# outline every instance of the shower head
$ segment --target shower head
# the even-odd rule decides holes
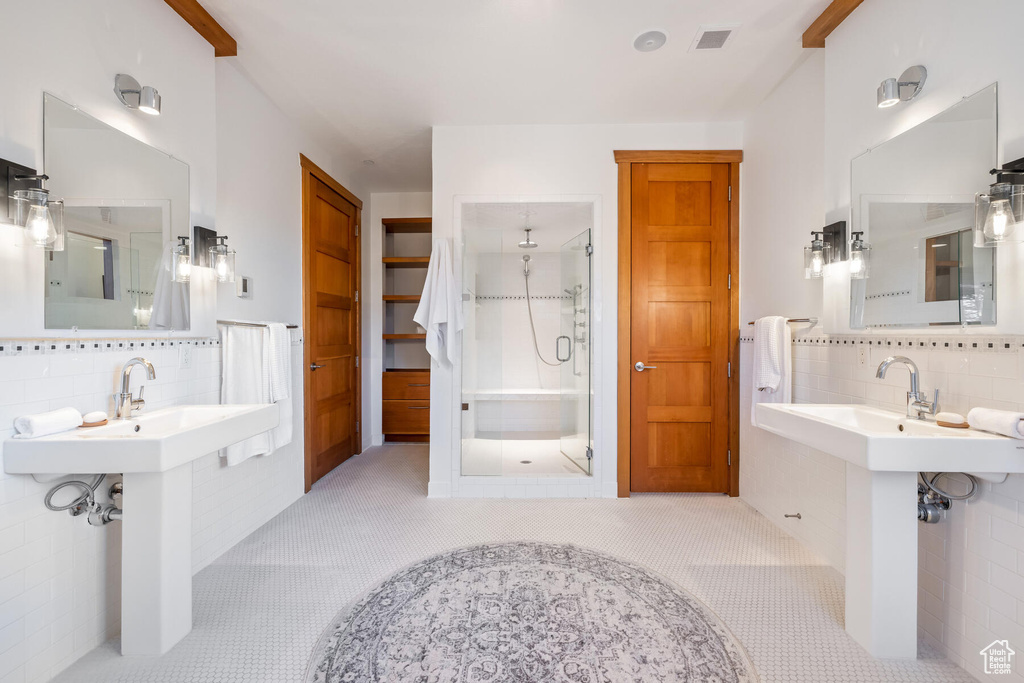
[[[532,241],[530,237],[531,228],[525,228],[526,239],[518,243],[519,248],[524,249],[530,249],[535,248],[539,245],[537,243]]]
[[[522,260],[524,264],[524,269],[523,271],[524,275],[528,277],[530,273],[529,264],[532,258],[528,255],[523,255]]]

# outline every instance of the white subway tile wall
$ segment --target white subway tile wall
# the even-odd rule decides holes
[[[982,483],[979,494],[967,502],[956,502],[937,525],[919,524],[919,568],[918,629],[921,637],[980,680],[986,680],[980,650],[996,639],[1008,639],[1013,646],[1024,646],[1024,475],[1010,475],[1003,484]],[[971,407],[981,406],[1024,411],[1024,337],[933,336],[797,336],[793,350],[794,401],[802,403],[858,403],[904,413],[909,374],[906,368],[893,366],[883,381],[874,377],[879,363],[888,355],[906,355],[918,364],[922,388],[929,393],[938,388],[941,410],[967,413]],[[741,497],[843,572],[846,514],[863,514],[845,506],[845,463],[836,458],[750,426],[751,343],[741,344]],[[783,518],[783,514],[801,512],[801,520]],[[1024,680],[1019,672],[1011,680]]]
[[[26,475],[0,474],[0,683],[47,681],[101,642],[120,634],[120,528],[117,522],[101,528],[90,526],[84,518],[46,510],[42,499],[53,483],[43,484]],[[219,404],[221,369],[219,341],[215,339],[162,339],[148,340],[78,340],[0,341],[0,442],[12,436],[15,417],[72,405],[83,412],[98,410],[112,413],[112,399],[123,363],[136,355],[149,359],[156,368],[156,380],[145,382],[146,411],[176,404]],[[253,458],[233,468],[226,468],[214,452],[193,463],[193,567],[196,572],[297,499],[303,492],[303,452],[300,416],[293,443],[268,458]],[[302,416],[301,346],[293,346],[294,414]],[[120,477],[112,475],[98,488],[104,501],[110,484]],[[191,367],[181,367],[182,345],[191,353]],[[131,385],[136,391],[144,374],[135,372]]]

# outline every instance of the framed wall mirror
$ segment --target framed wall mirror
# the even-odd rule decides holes
[[[48,93],[44,97],[44,154],[51,195],[65,199],[65,250],[45,253],[44,313],[45,329],[122,330],[188,330],[190,326],[190,284],[172,281],[169,254],[179,235],[190,236],[188,165],[92,117]]]
[[[996,249],[974,246],[972,231],[975,218],[974,193],[985,191],[991,181],[988,171],[997,166],[997,87],[995,83],[928,120],[852,160],[852,231],[864,231],[864,239],[872,245],[872,265],[870,278],[851,281],[851,327],[921,327],[945,325],[994,325],[996,321]]]

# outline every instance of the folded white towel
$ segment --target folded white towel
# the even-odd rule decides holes
[[[14,420],[14,427],[18,433],[13,437],[19,439],[31,439],[58,433],[79,427],[83,421],[83,417],[77,409],[69,407],[44,413],[19,417]]]
[[[268,404],[273,402],[270,396],[270,379],[264,359],[270,335],[267,328],[236,326],[228,326],[221,328],[222,367],[221,404]],[[269,454],[273,449],[268,431],[229,446],[220,452],[230,466],[236,465],[253,456]]]
[[[751,423],[756,426],[755,407],[757,403],[780,403],[787,404],[792,402],[792,339],[787,319],[779,315],[758,319],[755,323],[755,337],[753,353],[753,383],[751,401]]]
[[[984,408],[972,408],[968,414],[968,423],[971,428],[987,431],[1018,439],[1024,439],[1021,423],[1024,418],[1024,413]]]
[[[291,352],[291,336],[286,326],[281,323],[267,323],[269,331],[269,350],[264,350],[264,360],[265,372],[269,364],[270,390],[270,399],[279,405],[279,424],[270,434],[270,447],[272,452],[291,442],[293,436],[291,387],[292,381]],[[268,337],[264,337],[265,343]]]

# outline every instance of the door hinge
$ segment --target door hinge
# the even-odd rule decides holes
[[[727,365],[727,377],[730,378],[731,378],[731,362],[728,362]]]
[[[360,365],[360,358],[357,354],[355,357],[355,366],[357,369]]]
[[[354,227],[354,236],[357,237],[359,236],[359,230],[360,226],[357,222]],[[730,189],[730,200],[731,198],[731,187]]]
[[[359,302],[359,290],[355,290],[354,295],[354,302],[357,303]]]
[[[592,244],[587,244],[585,249],[586,253],[587,256],[591,256],[593,253],[593,248]]]
[[[588,446],[586,449],[586,456],[589,461],[593,458],[593,451],[592,447]]]
[[[728,201],[732,202],[732,189],[731,184],[728,188]]]
[[[360,422],[358,421],[356,421],[355,426],[355,432],[358,433],[360,432]]]
[[[731,450],[727,450],[727,465],[731,467],[732,462],[731,461]]]
[[[727,277],[727,287],[730,291],[731,289],[731,272]]]

